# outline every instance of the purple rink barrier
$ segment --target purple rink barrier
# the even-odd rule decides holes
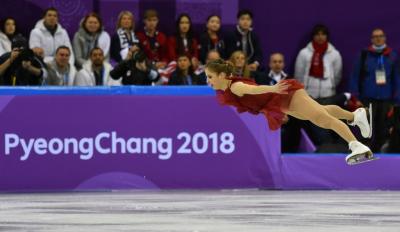
[[[345,164],[343,155],[280,155],[280,131],[270,131],[263,116],[255,116],[248,114],[237,114],[233,108],[220,106],[209,88],[198,88],[166,87],[163,94],[159,88],[121,87],[119,88],[76,88],[64,90],[62,95],[51,94],[60,89],[54,88],[33,89],[25,88],[13,89],[16,95],[12,96],[9,88],[2,89],[0,98],[0,191],[58,191],[81,190],[136,189],[194,189],[253,188],[280,189],[400,189],[400,180],[398,168],[400,161],[400,156],[381,156],[380,160],[362,165],[350,167]],[[85,90],[85,96],[79,95],[81,90]]]

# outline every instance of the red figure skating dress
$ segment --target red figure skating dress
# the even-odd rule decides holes
[[[292,97],[295,91],[304,88],[302,84],[297,81],[293,79],[283,80],[283,82],[289,83],[288,94],[267,93],[254,95],[246,94],[240,97],[231,92],[230,86],[224,91],[218,91],[217,94],[218,99],[222,104],[227,105],[236,106],[238,113],[247,112],[255,114],[263,113],[268,121],[269,127],[272,131],[281,127],[283,118],[285,114],[282,112],[289,108],[289,105]],[[249,79],[241,78],[233,77],[235,78],[227,78],[232,81],[231,85],[236,82],[242,82],[246,84],[253,85],[257,85],[255,82]]]

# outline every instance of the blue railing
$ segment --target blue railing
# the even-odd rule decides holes
[[[205,86],[123,86],[101,87],[57,87],[47,86],[45,87],[0,87],[0,95],[154,95],[163,96],[167,95],[184,96],[194,95],[197,96],[211,96],[215,95],[215,91],[211,87]]]

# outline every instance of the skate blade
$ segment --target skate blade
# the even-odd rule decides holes
[[[357,159],[353,158],[350,158],[347,162],[347,164],[351,166],[360,164],[372,161],[379,159],[379,157],[365,158],[366,157]]]

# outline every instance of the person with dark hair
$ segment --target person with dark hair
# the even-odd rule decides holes
[[[36,24],[35,28],[30,32],[29,46],[34,52],[38,56],[42,57],[45,62],[51,62],[54,58],[55,52],[57,48],[64,45],[68,47],[72,50],[71,43],[67,32],[59,23],[58,17],[58,13],[57,9],[53,8],[48,8],[45,12],[43,19],[39,20]],[[74,56],[75,55],[71,54],[70,64],[74,66]]]
[[[189,15],[184,13],[179,16],[176,22],[176,31],[175,36],[169,37],[168,47],[169,59],[175,62],[180,54],[185,54],[190,59],[192,64],[195,70],[199,65],[199,47],[196,38],[194,38],[191,19]]]
[[[362,50],[355,63],[349,83],[349,88],[351,93],[357,100],[357,105],[362,106],[372,106],[373,118],[372,122],[374,134],[370,142],[372,151],[380,151],[383,144],[388,137],[386,116],[395,103],[400,104],[400,79],[398,58],[398,53],[386,44],[386,34],[382,29],[378,28],[372,31],[371,36],[371,45]]]
[[[321,128],[333,130],[346,141],[349,145],[351,152],[346,158],[346,162],[350,165],[374,159],[373,154],[369,148],[358,141],[349,128],[342,120],[346,120],[352,122],[360,128],[362,135],[369,134],[371,130],[367,117],[367,111],[362,107],[354,113],[352,113],[334,105],[324,106],[319,104],[310,97],[304,89],[302,84],[293,79],[283,80],[272,86],[262,85],[257,85],[254,81],[238,77],[233,77],[234,66],[229,62],[221,60],[216,61],[209,62],[206,66],[207,81],[210,83],[211,87],[217,91],[218,98],[222,104],[234,106],[239,113],[246,112],[254,114],[262,114],[266,117],[270,129],[273,130],[279,129],[284,121],[285,115],[289,115],[302,120],[308,120]]]
[[[21,35],[17,35],[12,39],[11,52],[4,53],[0,58],[0,82],[2,85],[21,86],[38,85],[42,85],[43,79],[47,77],[47,72],[44,64],[40,57],[36,56],[32,50],[28,48],[28,41]]]
[[[220,31],[221,27],[221,18],[217,15],[210,15],[207,19],[207,23],[206,25],[207,29],[205,33],[203,33],[200,37],[200,61],[205,65],[208,51],[213,50],[217,50],[219,53],[221,57],[225,58],[225,44],[224,40]]]
[[[111,51],[110,49],[111,58],[116,61],[119,62],[124,59],[128,58],[129,60],[130,55],[140,50],[140,44],[139,40],[135,34],[135,28],[134,15],[129,11],[121,11],[118,17],[116,29],[116,34],[113,35],[111,39]]]
[[[54,60],[51,62],[47,63],[47,67],[48,75],[45,80],[45,84],[49,85],[62,86],[73,86],[75,78],[77,72],[74,66],[69,64],[70,57],[71,53],[70,49],[66,46],[61,46],[57,48]]]
[[[110,73],[111,78],[118,81],[122,76],[122,85],[151,85],[159,79],[159,75],[147,58],[145,53],[143,51],[139,51],[134,53],[131,58],[121,61]]]
[[[112,66],[105,60],[104,54],[101,48],[96,47],[91,50],[89,54],[90,60],[84,63],[81,70],[77,74],[73,85],[80,86],[107,86],[120,85],[120,81],[114,81],[110,76],[110,71],[112,70]]]
[[[178,56],[177,62],[177,66],[176,70],[172,73],[168,83],[168,85],[206,85],[206,80],[202,80],[199,76],[194,73],[193,65],[191,63],[190,57],[184,54],[183,54]]]
[[[167,38],[165,34],[157,30],[157,26],[159,21],[158,12],[152,9],[150,9],[145,11],[144,16],[144,32],[138,32],[137,35],[139,39],[142,48],[145,53],[150,61],[154,64],[157,69],[161,68],[165,68],[169,61],[168,57]]]
[[[247,62],[249,66],[250,71],[256,71],[263,62],[262,48],[258,37],[252,28],[253,20],[253,15],[251,11],[247,10],[242,10],[237,13],[238,24],[236,27],[236,29],[225,38],[226,44],[226,56],[229,57],[233,54],[232,53],[238,50],[242,50],[245,54],[247,58]]]
[[[17,29],[17,27],[15,19],[10,17],[7,17],[2,21],[0,33],[0,56],[8,52],[11,52],[11,42],[14,36],[18,34]]]
[[[350,94],[337,93],[337,86],[339,85],[342,78],[342,59],[340,54],[333,45],[329,42],[329,31],[327,27],[323,25],[315,25],[312,30],[311,35],[311,41],[298,54],[295,65],[295,72],[294,76],[299,82],[303,83],[308,94],[319,103],[325,105],[336,105],[343,106],[346,101],[350,99]],[[308,133],[315,144],[319,147],[324,147],[335,142],[335,135],[329,131],[317,127],[310,123],[305,123]]]
[[[97,13],[92,12],[92,13],[87,14],[81,22],[79,30],[75,33],[73,41],[73,45],[76,61],[76,68],[81,69],[83,64],[89,59],[89,54],[92,48],[97,47],[101,48],[103,50],[106,61],[109,59],[110,41],[110,37],[108,33],[104,30],[101,18]]]

